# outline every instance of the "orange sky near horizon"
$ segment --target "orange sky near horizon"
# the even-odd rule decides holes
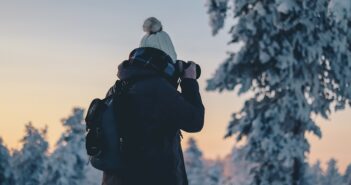
[[[15,0],[0,5],[0,62],[0,136],[10,148],[21,148],[19,141],[23,135],[24,125],[30,121],[37,127],[42,128],[47,124],[49,128],[47,137],[52,149],[63,130],[60,122],[61,118],[67,117],[74,106],[87,107],[93,98],[104,96],[107,90],[115,81],[117,65],[128,56],[130,50],[137,46],[142,35],[141,24],[145,17],[150,15],[149,11],[137,8],[141,12],[130,16],[127,24],[122,15],[132,6],[125,2],[101,4],[91,2],[83,4],[65,1],[54,4],[47,3],[26,3]],[[161,19],[166,29],[170,34],[181,59],[190,59],[197,62],[202,66],[203,72],[200,82],[202,96],[206,109],[205,127],[201,133],[191,134],[185,134],[185,141],[191,136],[196,138],[206,158],[223,157],[230,152],[235,143],[234,138],[223,139],[228,122],[232,113],[240,109],[247,96],[238,96],[233,92],[218,93],[205,91],[206,81],[210,77],[221,62],[226,57],[225,52],[231,48],[226,45],[229,36],[223,34],[216,37],[211,36],[204,7],[202,2],[189,2],[185,0],[166,3],[160,0],[153,0],[148,3],[158,3],[160,7],[175,7],[171,11],[161,10],[152,14]],[[308,159],[313,162],[318,159],[322,160],[323,164],[332,157],[336,158],[342,171],[351,163],[351,123],[351,108],[332,114],[330,120],[315,118],[322,129],[323,136],[321,140],[313,136],[308,135],[311,145],[311,153]],[[182,15],[176,15],[177,8],[184,11]],[[186,26],[186,30],[178,25]]]

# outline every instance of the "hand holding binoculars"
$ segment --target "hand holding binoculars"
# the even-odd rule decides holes
[[[196,64],[195,62],[191,61],[186,62],[181,60],[177,60],[176,63],[177,68],[178,66],[179,76],[182,77],[187,76],[189,75],[184,73],[188,72],[187,69],[193,65],[194,65],[195,69],[194,73],[195,73],[197,74],[190,74],[190,76],[195,75],[193,76],[197,79],[199,79],[201,75],[201,69],[200,65]]]

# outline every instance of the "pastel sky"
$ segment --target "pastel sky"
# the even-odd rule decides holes
[[[206,158],[222,157],[228,154],[236,143],[233,138],[224,140],[223,136],[231,113],[240,109],[246,97],[237,95],[232,92],[219,93],[205,91],[206,81],[214,72],[216,68],[226,57],[226,51],[234,49],[226,44],[229,39],[227,28],[217,36],[212,38],[204,4],[204,0],[150,0],[146,1],[130,0],[108,0],[104,1],[82,0],[63,0],[59,1],[37,0],[24,1],[16,0],[1,0],[0,6],[0,135],[8,146],[12,148],[19,148],[24,129],[24,124],[31,120],[36,127],[49,126],[48,138],[52,148],[62,131],[61,118],[68,116],[74,106],[88,107],[91,99],[104,96],[107,90],[116,80],[117,65],[126,58],[131,50],[137,47],[143,34],[141,25],[144,19],[150,16],[155,16],[161,20],[164,26],[164,30],[170,34],[180,59],[192,60],[200,64],[203,70],[203,75],[200,81],[202,95],[206,110],[206,116],[205,127],[201,133],[193,134],[185,134],[185,140],[190,136],[195,137]],[[311,143],[311,153],[308,159],[313,162],[317,159],[321,159],[324,164],[329,158],[334,157],[339,161],[340,168],[344,170],[346,165],[351,163],[351,123],[351,109],[340,112],[333,113],[330,120],[326,121],[315,117],[323,132],[323,139],[319,140],[315,137],[309,136]]]

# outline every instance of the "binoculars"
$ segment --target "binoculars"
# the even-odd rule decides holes
[[[176,65],[175,65],[177,69],[178,73],[179,72],[178,76],[180,77],[184,75],[184,70],[188,68],[191,64],[190,62],[186,62],[181,60],[177,60],[176,63]],[[201,75],[201,69],[200,65],[196,64],[196,78],[199,79]],[[179,69],[179,65],[180,67],[179,63],[181,63],[182,67],[183,65],[182,69]]]

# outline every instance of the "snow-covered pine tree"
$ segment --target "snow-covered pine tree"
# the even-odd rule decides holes
[[[23,147],[19,151],[15,151],[13,155],[12,165],[16,181],[16,184],[21,185],[41,185],[45,178],[44,174],[46,169],[47,159],[47,155],[48,143],[45,138],[47,132],[47,128],[40,130],[36,129],[30,122],[25,127],[25,135],[21,141],[23,143]]]
[[[4,144],[2,139],[0,136],[0,184],[3,185],[12,185],[16,184],[15,181],[12,167],[10,166],[11,156],[8,149],[7,148]]]
[[[208,81],[208,90],[231,91],[238,87],[238,94],[250,92],[253,96],[246,102],[240,112],[234,113],[228,128],[227,136],[237,135],[237,140],[245,139],[246,143],[243,148],[247,160],[255,164],[252,168],[253,177],[251,181],[251,185],[298,185],[302,183],[307,164],[305,157],[309,150],[309,144],[305,136],[305,132],[311,132],[321,138],[321,132],[319,128],[311,118],[315,114],[320,115],[325,118],[329,116],[332,106],[337,110],[343,109],[346,104],[350,104],[351,94],[351,45],[351,35],[349,31],[350,9],[349,4],[342,0],[278,0],[274,1],[258,0],[208,0],[207,4],[213,33],[217,33],[223,26],[227,11],[233,12],[234,24],[230,29],[231,39],[230,44],[244,44],[237,52],[231,52],[228,58],[218,69],[212,79]],[[332,16],[338,11],[345,12],[340,16]]]
[[[251,178],[250,173],[250,169],[252,165],[252,164],[245,160],[245,154],[240,147],[234,147],[229,155],[225,158],[223,162],[225,171],[222,178],[221,183],[221,185],[249,185],[250,181],[247,180]]]
[[[219,32],[218,31],[224,27],[225,21],[227,15],[228,5],[228,0],[207,0],[207,4],[209,17],[210,19],[209,23],[211,28],[212,28],[212,34],[215,35]]]
[[[94,185],[101,184],[102,178],[102,172],[94,168],[93,168],[90,164],[87,168],[85,175],[86,173],[86,179],[83,181],[85,185]]]
[[[303,185],[323,185],[322,183],[324,178],[323,171],[321,167],[321,162],[318,160],[316,163],[309,167],[306,173],[305,174],[305,179]]]
[[[48,172],[48,177],[45,182],[45,184],[50,185],[54,184],[57,185],[74,185],[85,184],[86,179],[90,179],[87,177],[88,169],[92,167],[87,166],[88,160],[87,155],[85,151],[85,124],[83,118],[84,110],[80,108],[73,108],[73,113],[66,119],[62,119],[62,123],[65,129],[64,133],[62,135],[56,145],[56,149],[52,154],[49,161]],[[90,174],[90,176],[95,176],[97,181],[96,184],[102,179],[98,175],[96,170],[96,174]]]
[[[223,174],[223,165],[221,160],[219,159],[217,159],[217,160],[210,163],[211,164],[206,165],[205,172],[205,179],[204,184],[207,185],[222,185],[220,181]]]
[[[343,180],[345,185],[351,185],[351,165],[350,163],[347,167],[345,172],[343,176]]]
[[[338,162],[334,159],[330,159],[328,162],[328,163],[325,175],[323,181],[322,185],[342,185],[342,177],[338,170],[337,163]]]
[[[204,183],[204,171],[205,173],[202,155],[202,153],[198,147],[195,139],[191,138],[188,141],[188,147],[184,153],[184,155],[185,165],[188,177],[189,185],[203,185]]]

